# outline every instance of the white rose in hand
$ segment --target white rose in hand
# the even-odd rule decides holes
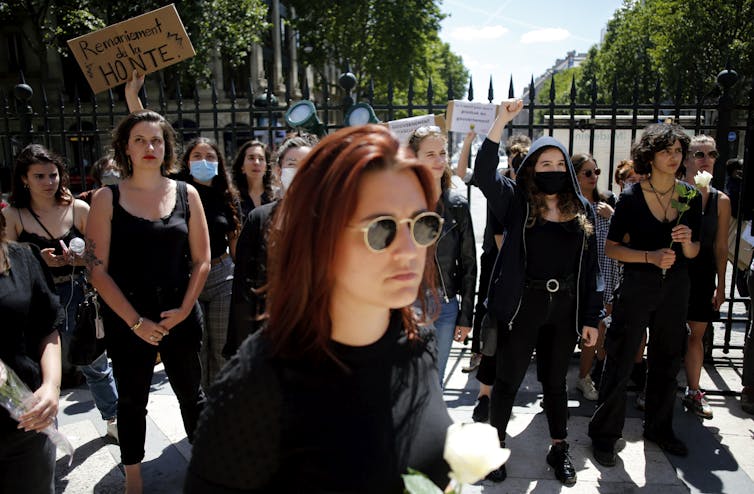
[[[500,447],[497,431],[493,426],[483,423],[472,423],[468,424],[454,423],[447,430],[444,452],[444,458],[448,463],[451,469],[450,477],[460,483],[472,484],[483,478],[489,473],[506,462],[510,455],[510,450]]]
[[[713,175],[706,171],[700,171],[695,175],[694,180],[696,187],[700,189],[704,188],[708,188],[711,181],[713,177]]]

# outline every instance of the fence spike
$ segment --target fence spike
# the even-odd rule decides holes
[[[468,101],[473,101],[474,99],[473,78],[471,75],[469,78],[469,84],[467,93],[467,97]]]
[[[509,81],[509,87],[508,94],[508,98],[514,98],[515,96],[513,80],[512,76],[511,74]]]
[[[374,104],[374,98],[375,94],[374,81],[372,77],[370,77],[368,86],[367,95],[369,104],[373,106]]]
[[[447,100],[451,102],[454,98],[454,95],[453,78],[451,73],[449,73],[448,76],[447,96]]]
[[[494,95],[493,82],[492,75],[490,75],[488,90],[488,102],[491,103],[494,99]]]
[[[306,77],[306,73],[303,78],[302,91],[302,98],[305,99],[309,100],[310,98],[310,94],[308,81],[308,77]]]
[[[555,102],[556,93],[555,88],[555,75],[553,72],[551,75],[551,82],[549,94],[550,102],[553,103]]]
[[[577,94],[576,87],[575,78],[575,74],[572,74],[572,78],[570,90],[570,100],[572,104],[575,103],[576,98]]]

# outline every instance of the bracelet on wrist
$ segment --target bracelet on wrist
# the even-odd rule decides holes
[[[130,327],[131,331],[135,331],[140,328],[144,320],[143,317],[139,317],[137,321],[131,326]]]

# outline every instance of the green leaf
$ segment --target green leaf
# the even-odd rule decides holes
[[[678,182],[675,186],[675,190],[681,198],[682,197],[687,197],[687,191],[690,190],[685,187],[682,183]]]
[[[410,494],[443,494],[442,490],[437,487],[432,481],[420,472],[409,468],[409,474],[402,475],[404,482],[406,492]]]

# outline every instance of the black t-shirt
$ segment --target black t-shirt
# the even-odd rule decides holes
[[[580,259],[580,252],[582,245],[583,233],[577,219],[563,222],[536,221],[534,225],[526,228],[525,235],[527,259],[526,270],[527,277],[536,280],[563,279],[575,273]]]
[[[211,252],[211,257],[216,258],[227,252],[229,246],[227,235],[233,232],[235,225],[232,209],[228,206],[223,192],[210,186],[206,186],[195,181],[192,181],[192,185],[197,189],[202,203],[208,227]]]
[[[42,379],[40,364],[40,345],[42,340],[55,330],[56,325],[63,319],[63,313],[50,276],[44,265],[38,250],[34,246],[12,243],[6,245],[11,268],[6,274],[0,274],[0,359],[15,372],[33,392],[41,385]],[[0,432],[15,429],[18,424],[12,419],[4,408],[0,407]]]
[[[264,332],[256,333],[246,340],[213,385],[195,434],[186,487],[187,493],[294,492],[319,493],[403,493],[402,475],[410,467],[421,471],[444,488],[448,482],[448,466],[442,456],[446,431],[451,421],[444,403],[428,333],[421,341],[409,342],[402,328],[400,312],[395,311],[385,335],[375,343],[362,347],[353,347],[331,342],[330,350],[343,366],[329,358],[317,362],[301,359],[272,358]]]
[[[651,251],[671,247],[671,230],[677,224],[684,224],[692,229],[692,241],[698,241],[700,237],[701,209],[701,197],[698,193],[689,202],[690,208],[680,216],[680,223],[677,219],[667,222],[659,221],[651,212],[644,196],[640,183],[636,183],[622,192],[615,208],[607,238],[612,241],[622,243],[627,233],[629,238],[625,245],[632,249],[643,251]],[[676,242],[672,247],[676,254],[676,261],[670,269],[675,269],[686,265],[689,261],[684,255],[680,244]],[[646,268],[660,269],[643,263],[625,263],[625,269]],[[688,189],[694,188],[682,182],[677,182]]]

